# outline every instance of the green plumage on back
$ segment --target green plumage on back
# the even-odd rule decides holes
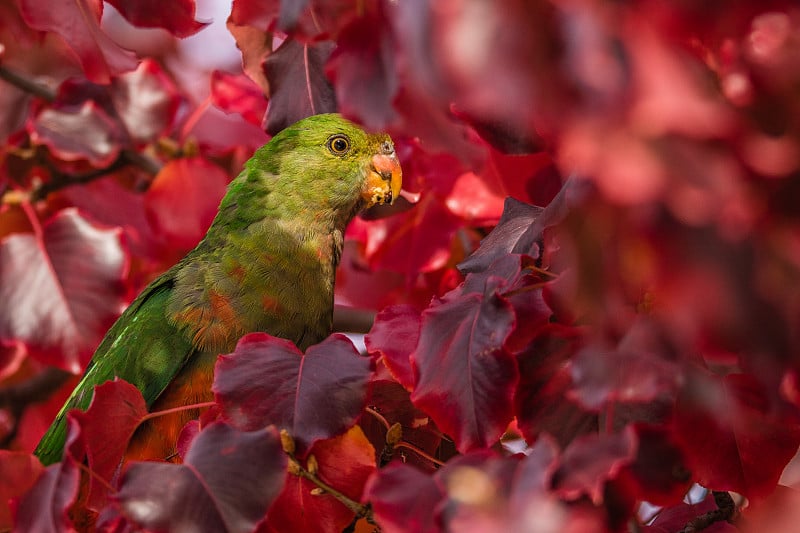
[[[94,387],[117,376],[139,387],[148,406],[160,409],[212,399],[209,387],[216,355],[232,351],[240,336],[257,330],[290,339],[303,349],[329,335],[332,323],[334,274],[341,252],[345,226],[361,210],[376,203],[392,202],[400,191],[400,169],[390,139],[385,134],[371,135],[337,115],[316,115],[286,128],[252,156],[239,176],[232,181],[206,237],[185,258],[148,286],[113,325],[99,346],[83,378],[34,452],[46,465],[61,459],[66,431],[66,412],[72,408],[87,409]],[[174,435],[180,427],[161,428],[138,444],[137,456],[170,452],[159,448],[174,445]],[[163,424],[182,425],[183,419],[155,418]]]

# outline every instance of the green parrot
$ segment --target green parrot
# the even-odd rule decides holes
[[[263,331],[292,341],[302,350],[324,339],[332,330],[335,269],[341,256],[345,227],[358,212],[373,205],[394,202],[401,188],[401,171],[391,138],[385,134],[370,134],[336,114],[310,116],[284,129],[258,150],[232,182],[204,239],[177,264],[146,287],[107,332],[79,383],[34,451],[45,466],[61,460],[66,436],[66,412],[72,408],[87,409],[95,386],[118,377],[137,386],[151,412],[212,400],[213,367],[219,354],[233,352],[238,338],[250,332]],[[137,430],[126,452],[126,459],[168,458],[175,454],[175,443],[182,426],[200,412],[184,411],[150,419]]]

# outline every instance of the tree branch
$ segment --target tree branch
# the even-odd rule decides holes
[[[736,510],[736,506],[729,492],[725,491],[711,491],[718,508],[696,517],[689,522],[679,533],[695,533],[703,530],[718,522],[731,520]]]

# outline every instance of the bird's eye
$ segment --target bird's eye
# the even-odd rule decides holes
[[[350,147],[350,142],[347,136],[341,135],[336,135],[331,137],[328,141],[327,146],[331,153],[338,156],[343,155],[349,151]]]

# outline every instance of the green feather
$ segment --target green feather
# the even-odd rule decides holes
[[[149,408],[180,373],[203,365],[186,364],[202,355],[232,352],[238,339],[247,332],[262,331],[294,341],[302,350],[328,336],[332,324],[334,275],[340,257],[345,226],[368,202],[362,194],[375,154],[384,154],[397,164],[388,135],[369,134],[337,115],[318,115],[302,120],[282,131],[254,154],[238,177],[232,181],[206,237],[184,259],[151,284],[135,300],[106,334],[81,380],[34,452],[46,465],[61,459],[65,439],[67,410],[87,408],[95,386],[118,377],[138,386]],[[348,149],[340,152],[332,148],[332,139],[345,137]]]

